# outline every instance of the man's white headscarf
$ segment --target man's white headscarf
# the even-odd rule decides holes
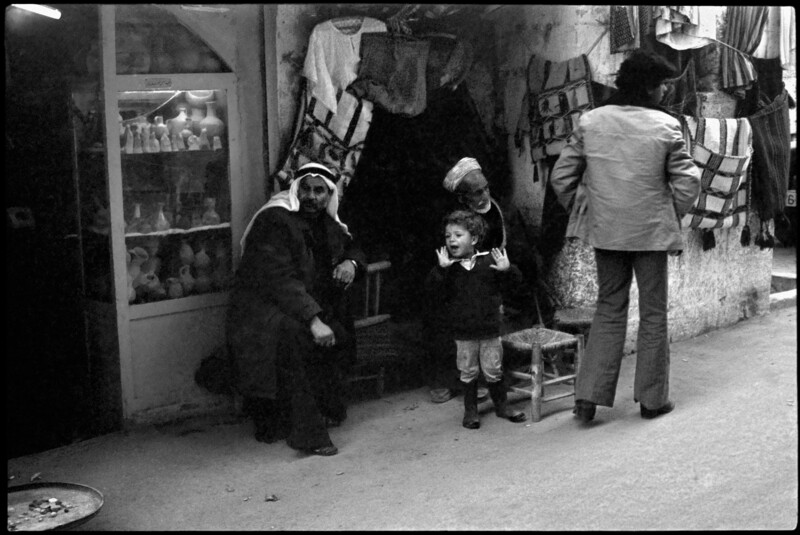
[[[289,189],[278,193],[272,196],[267,203],[258,210],[251,219],[246,228],[240,241],[241,252],[243,256],[246,238],[259,214],[266,209],[280,207],[292,212],[297,212],[300,208],[300,202],[297,194],[301,180],[308,176],[315,176],[323,179],[330,191],[330,195],[327,206],[326,211],[342,228],[349,237],[350,235],[347,225],[340,220],[338,215],[339,197],[338,189],[333,181],[335,177],[327,167],[313,162],[304,165],[299,168]]]
[[[465,157],[458,161],[448,172],[443,182],[443,187],[451,192],[455,192],[459,184],[470,171],[482,169],[475,158]]]

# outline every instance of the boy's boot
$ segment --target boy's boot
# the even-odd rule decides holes
[[[478,412],[478,403],[477,394],[478,384],[477,379],[473,379],[472,381],[463,383],[464,387],[464,404],[465,410],[462,425],[468,429],[478,429],[480,426],[480,422]]]
[[[491,383],[488,384],[490,395],[495,407],[495,412],[498,417],[504,418],[516,423],[526,421],[526,416],[523,412],[510,409],[507,405],[507,394],[502,380]]]

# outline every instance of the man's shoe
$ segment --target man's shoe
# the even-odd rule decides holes
[[[325,456],[330,456],[338,454],[338,450],[335,446],[331,445],[332,446],[325,446],[308,450],[307,449],[307,453],[314,455]]]
[[[519,423],[525,421],[527,417],[523,412],[514,410],[508,407],[505,386],[501,380],[493,383],[488,383],[488,389],[494,405],[496,416],[506,419],[514,423]]]
[[[596,409],[596,404],[592,402],[584,400],[577,400],[573,412],[577,418],[584,422],[588,422],[594,419]]]
[[[437,388],[430,391],[431,398],[431,402],[436,403],[443,403],[453,398],[455,394],[451,389],[447,388]]]
[[[645,419],[652,419],[664,414],[671,412],[675,406],[672,401],[667,401],[667,403],[660,408],[656,409],[648,409],[642,404],[640,404],[640,409],[641,417]]]
[[[462,422],[462,426],[468,429],[480,429],[480,420],[478,411],[477,390],[477,379],[473,379],[470,383],[464,383],[464,416]]]

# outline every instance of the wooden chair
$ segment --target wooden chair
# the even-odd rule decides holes
[[[515,392],[531,399],[532,413],[532,421],[537,422],[541,420],[542,404],[548,402],[575,395],[574,384],[583,354],[584,348],[584,339],[582,334],[571,334],[538,326],[506,334],[501,337],[504,350],[529,351],[531,356],[530,370],[525,369],[519,370],[512,369],[505,372],[510,376],[528,381],[528,385],[512,385],[511,389]],[[574,373],[563,375],[556,374],[545,381],[544,360],[560,359],[565,349],[573,349],[575,353]],[[557,393],[545,398],[545,389],[555,385],[572,385],[571,391]],[[560,369],[556,364],[555,369]]]
[[[392,265],[388,260],[368,264],[363,290],[364,297],[361,318],[355,321],[356,337],[356,363],[347,381],[352,382],[368,380],[375,380],[377,397],[382,397],[385,383],[385,363],[397,359],[398,355],[396,347],[392,340],[392,334],[389,322],[391,314],[380,314],[380,292],[383,272],[389,269]]]

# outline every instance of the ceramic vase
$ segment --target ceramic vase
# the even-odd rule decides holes
[[[211,146],[206,128],[202,128],[201,133],[199,137],[199,146],[200,150],[210,150]]]
[[[156,231],[164,231],[169,230],[170,226],[171,226],[165,215],[164,210],[164,203],[159,201],[158,205],[158,209],[153,226]]]
[[[180,151],[187,150],[182,136],[178,133],[171,137],[171,144],[174,151]]]
[[[205,198],[204,205],[206,209],[202,217],[202,225],[206,226],[209,225],[216,225],[220,224],[221,220],[215,209],[216,203],[215,198],[209,198]]]
[[[190,151],[196,151],[200,150],[200,138],[193,134],[187,139],[187,149]]]
[[[203,128],[205,128],[210,139],[223,133],[225,126],[223,121],[218,118],[216,111],[216,101],[210,101],[206,103],[206,115],[200,122],[201,132]]]
[[[203,113],[202,109],[194,107],[191,110],[190,120],[191,118],[191,130],[194,135],[199,135],[202,128],[200,124],[205,117]]]
[[[133,154],[134,150],[134,144],[135,142],[133,132],[128,124],[125,128],[125,141],[124,152],[127,154]]]
[[[169,297],[173,299],[183,297],[184,293],[183,287],[179,278],[171,277],[166,280],[167,286],[167,292]]]
[[[180,260],[183,265],[192,265],[194,262],[194,252],[192,248],[186,240],[183,240],[181,246],[179,253]]]
[[[163,116],[155,116],[154,121],[154,125],[153,127],[157,138],[160,139],[163,134],[168,132],[168,128],[164,122]]]
[[[173,149],[167,132],[161,135],[160,142],[160,152],[171,152]]]
[[[191,267],[188,265],[183,265],[179,270],[179,279],[183,288],[185,294],[190,294],[194,289],[195,282],[194,278],[191,273]]]
[[[180,135],[185,144],[190,136],[194,135],[193,130],[193,123],[192,119],[187,119],[184,128],[181,130]]]
[[[206,252],[205,246],[201,246],[200,250],[195,254],[194,259],[194,265],[197,270],[204,270],[208,268],[211,264],[211,260],[209,256]]]
[[[167,122],[168,129],[171,136],[174,136],[180,133],[184,128],[188,119],[185,106],[181,106],[178,108],[179,112],[177,116],[170,119]]]
[[[160,152],[160,143],[156,135],[155,130],[151,129],[149,141],[149,147],[151,153],[156,153]]]
[[[133,154],[143,154],[143,145],[141,133],[137,129],[137,131],[134,135]]]
[[[207,270],[197,270],[197,275],[195,278],[195,282],[194,289],[196,293],[203,293],[207,292],[211,289],[212,281],[210,276]]]

